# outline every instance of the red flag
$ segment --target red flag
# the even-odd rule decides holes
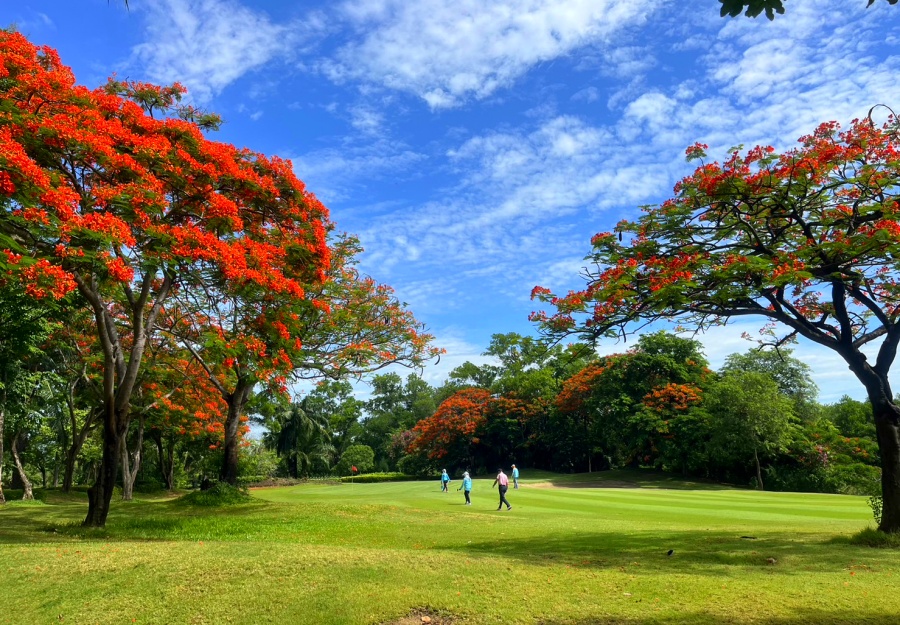
[[[356,466],[351,466],[351,471],[355,473],[359,471],[358,470]]]

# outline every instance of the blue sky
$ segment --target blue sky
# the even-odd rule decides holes
[[[328,205],[339,230],[358,234],[365,247],[362,270],[393,287],[449,353],[423,375],[435,385],[464,360],[479,362],[493,332],[532,333],[530,291],[538,283],[559,292],[576,287],[591,235],[638,213],[637,206],[667,199],[675,182],[688,171],[683,148],[699,140],[717,157],[734,144],[771,144],[783,150],[821,121],[861,118],[874,103],[898,106],[900,8],[881,2],[866,10],[864,0],[789,0],[777,21],[719,18],[716,0],[351,0],[324,2],[284,0],[130,0],[130,10],[119,0],[21,0],[0,5],[0,24],[13,24],[34,42],[56,47],[81,84],[97,86],[110,75],[159,83],[183,82],[193,102],[221,114],[227,123],[211,138],[292,159],[298,176]],[[862,399],[862,389],[836,355],[801,343],[796,353],[813,367],[823,402],[847,393]],[[715,368],[730,354],[751,348],[739,335],[760,325],[742,322],[700,337]],[[620,351],[627,346],[609,344],[604,351]]]

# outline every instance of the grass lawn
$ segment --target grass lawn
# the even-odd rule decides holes
[[[507,495],[514,509],[499,511],[490,479],[475,479],[470,508],[452,482],[450,493],[440,493],[438,482],[300,486],[254,490],[255,503],[217,508],[193,507],[173,499],[151,498],[114,505],[106,530],[88,532],[78,526],[86,511],[85,496],[47,493],[47,505],[10,504],[0,509],[0,623],[335,623],[414,623],[426,612],[437,623],[644,624],[807,623],[900,624],[900,552],[850,545],[847,537],[873,523],[864,497],[754,492],[635,473],[609,472],[597,477],[523,473],[522,487]]]

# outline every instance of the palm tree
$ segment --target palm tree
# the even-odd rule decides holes
[[[274,426],[263,439],[266,446],[275,450],[278,456],[285,458],[289,474],[293,478],[308,476],[314,463],[320,461],[327,464],[333,456],[334,449],[331,443],[328,416],[305,409],[307,403],[306,398],[300,403],[294,402],[275,418]]]

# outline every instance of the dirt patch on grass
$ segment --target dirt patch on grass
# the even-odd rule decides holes
[[[597,479],[599,480],[573,481],[569,481],[557,484],[550,481],[533,483],[528,485],[529,488],[559,488],[563,489],[568,488],[641,488],[640,484],[636,482],[617,480],[607,480]]]
[[[385,621],[380,625],[451,625],[455,623],[460,623],[459,618],[441,610],[437,610],[429,608],[417,608],[410,611],[410,613],[394,620]]]

